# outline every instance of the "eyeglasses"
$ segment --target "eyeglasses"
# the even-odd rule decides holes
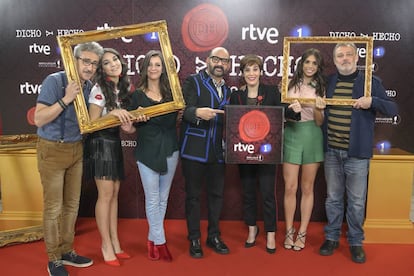
[[[86,66],[88,66],[93,65],[91,66],[97,68],[98,66],[98,62],[96,61],[91,61],[90,59],[80,58],[82,57],[77,57],[77,59],[81,60],[83,65]]]
[[[213,63],[219,63],[220,60],[223,65],[227,65],[230,61],[230,59],[226,58],[222,58],[215,56],[211,56],[209,57]]]

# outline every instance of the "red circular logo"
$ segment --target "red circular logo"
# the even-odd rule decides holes
[[[270,130],[270,122],[266,114],[262,112],[257,110],[253,110],[245,114],[240,118],[239,125],[239,130],[240,138],[246,142],[252,142],[261,140],[266,137]]]
[[[207,4],[202,4],[197,6],[188,12],[184,17],[181,30],[184,44],[190,51],[197,52],[207,51],[219,46],[227,39],[228,33],[228,24],[226,16],[222,10],[215,5]]]

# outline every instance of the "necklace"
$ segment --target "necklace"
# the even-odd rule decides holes
[[[147,97],[148,97],[153,100],[156,101],[161,101],[162,99],[162,97],[160,91],[155,91],[150,89],[146,89],[145,94],[146,92]]]

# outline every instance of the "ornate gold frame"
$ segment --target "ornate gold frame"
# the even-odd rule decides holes
[[[21,213],[20,217],[14,213],[12,215],[3,213],[4,209],[0,211],[0,247],[12,244],[32,242],[43,238],[42,219],[35,213]],[[7,154],[9,153],[24,152],[27,150],[34,150],[36,147],[36,143],[38,138],[36,134],[23,134],[19,135],[6,135],[0,136],[0,157],[3,153]],[[0,175],[0,183],[3,185],[14,185],[14,183],[1,183],[2,179],[2,175]],[[3,225],[20,225],[18,226],[2,228],[5,226]],[[37,170],[37,168],[28,168],[33,170]],[[6,193],[1,196],[6,196]]]
[[[38,221],[38,225],[19,228],[17,229],[8,230],[4,230],[0,231],[0,247],[1,247],[12,244],[25,243],[31,242],[39,240],[43,238],[43,232],[42,221]]]
[[[316,99],[304,98],[299,98],[301,99],[287,97],[289,78],[288,65],[290,53],[290,45],[294,43],[336,43],[346,42],[353,43],[366,43],[366,51],[365,68],[372,68],[373,46],[373,37],[344,37],[338,38],[332,37],[316,36],[313,37],[284,37],[283,52],[282,80],[281,95],[281,101],[285,103],[290,103],[296,99],[301,103],[314,103]],[[365,70],[364,96],[370,96],[371,92],[371,86],[372,70]],[[355,99],[348,100],[340,99],[330,98],[325,100],[327,105],[352,105],[355,101]]]
[[[167,24],[165,20],[151,22],[131,25],[119,27],[115,27],[111,29],[88,31],[71,35],[57,36],[59,46],[61,50],[62,59],[68,80],[74,80],[80,83],[79,76],[75,64],[72,46],[81,43],[96,41],[110,40],[124,37],[128,37],[150,33],[157,32],[172,92],[173,97],[173,101],[137,110],[131,111],[134,116],[138,116],[144,114],[151,117],[168,113],[184,108],[185,104],[182,94],[179,80],[168,34],[167,28]],[[120,123],[119,119],[114,116],[110,116],[91,121],[88,112],[84,98],[80,92],[74,102],[76,112],[81,133],[89,133],[94,131],[119,125]]]

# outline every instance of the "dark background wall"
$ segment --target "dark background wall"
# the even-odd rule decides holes
[[[263,81],[270,84],[280,84],[282,71],[283,41],[284,36],[352,36],[368,35],[374,37],[374,74],[381,78],[390,96],[399,104],[400,112],[396,118],[385,118],[379,115],[376,126],[375,143],[387,142],[392,146],[414,153],[413,134],[413,113],[414,99],[411,95],[414,82],[412,75],[414,71],[414,55],[412,49],[414,38],[412,30],[414,2],[410,0],[384,1],[370,0],[363,1],[351,0],[342,2],[327,0],[309,1],[293,0],[287,1],[267,0],[189,1],[167,0],[152,1],[136,0],[88,0],[59,1],[51,0],[0,0],[0,82],[2,90],[0,94],[0,135],[35,133],[36,129],[33,123],[33,111],[42,80],[50,73],[63,70],[56,35],[162,20],[166,20],[173,52],[177,62],[180,80],[205,67],[204,61],[210,49],[219,44],[229,49],[232,60],[232,67],[226,82],[235,88],[240,84],[239,63],[243,55],[253,53],[262,56],[265,61]],[[122,184],[119,200],[121,217],[145,217],[144,200],[138,173],[132,155],[135,136],[123,136],[127,179]],[[143,36],[102,42],[103,46],[110,46],[118,49],[130,65],[129,75],[134,83],[138,82],[141,57],[150,49],[159,47],[158,43]],[[241,199],[241,190],[236,165],[227,165],[225,196],[223,219],[242,219]],[[179,164],[171,191],[167,217],[181,219],[184,215],[184,182]],[[322,168],[318,174],[315,185],[315,205],[312,220],[325,220],[324,203],[326,185]],[[93,216],[96,193],[95,184],[83,181],[80,216]],[[283,219],[283,183],[280,167],[276,180],[279,219]],[[327,65],[327,73],[332,72],[334,67],[331,61],[333,45],[309,45],[323,50]],[[293,48],[291,52],[294,61],[300,56],[300,52]],[[360,56],[360,64],[364,65],[364,58]],[[295,70],[293,61],[290,70]]]

